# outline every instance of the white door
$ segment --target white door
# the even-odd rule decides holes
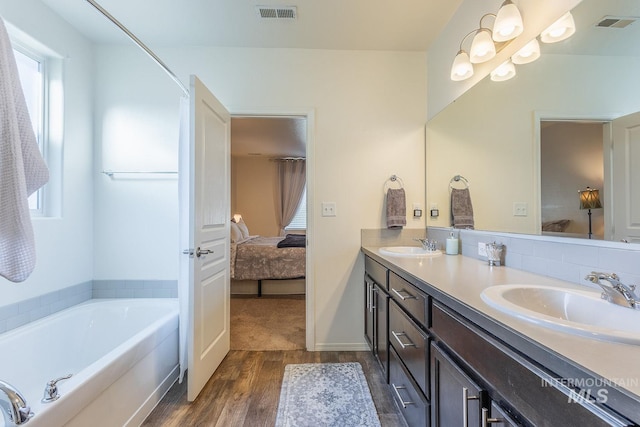
[[[629,242],[640,243],[640,112],[616,119],[612,123],[613,149],[613,168],[612,172],[613,182],[611,187],[613,194],[613,211],[612,215],[614,227],[614,237],[615,241],[624,240]]]
[[[230,349],[230,287],[229,264],[230,180],[230,114],[224,107],[195,76],[191,76],[190,95],[190,150],[189,227],[191,243],[194,253],[190,261],[189,300],[188,386],[187,395],[189,401],[193,402]]]

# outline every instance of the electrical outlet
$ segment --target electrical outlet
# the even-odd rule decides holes
[[[486,243],[482,242],[478,242],[478,255],[480,256],[487,257],[486,247]]]
[[[321,215],[324,217],[334,217],[337,215],[336,208],[336,203],[334,202],[322,202],[321,207],[322,210]]]
[[[525,216],[525,218],[528,214],[528,208],[527,203],[523,202],[514,202],[513,205],[513,216]]]

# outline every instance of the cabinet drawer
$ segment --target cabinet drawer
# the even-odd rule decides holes
[[[366,274],[370,276],[373,280],[386,290],[388,290],[387,281],[388,270],[383,266],[379,263],[375,261],[371,258],[365,255],[365,270]]]
[[[389,340],[399,356],[406,366],[410,374],[423,392],[425,396],[429,397],[429,380],[428,376],[429,372],[428,366],[429,358],[429,341],[427,336],[418,327],[399,307],[393,300],[389,305]]]
[[[514,414],[514,419],[520,423],[544,427],[567,426],[624,426],[629,425],[627,421],[610,412],[589,399],[579,399],[574,402],[571,398],[571,390],[567,387],[557,383],[551,375],[499,342],[477,329],[467,321],[440,304],[434,302],[432,314],[432,332],[461,360],[468,370],[478,377],[489,391],[491,399],[516,409],[519,414]]]
[[[425,328],[429,327],[427,320],[429,317],[428,309],[429,311],[428,297],[410,283],[391,271],[389,274],[389,295]]]
[[[391,348],[389,354],[390,358],[389,375],[389,385],[393,398],[409,427],[425,427],[429,426],[429,405],[426,399],[422,395],[400,361],[394,349]]]

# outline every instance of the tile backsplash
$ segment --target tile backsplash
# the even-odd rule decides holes
[[[592,271],[599,271],[618,274],[625,284],[640,284],[640,246],[621,243],[572,238],[561,238],[555,237],[469,230],[456,230],[461,243],[462,255],[480,259],[487,259],[478,255],[478,242],[497,242],[505,245],[505,253],[504,262],[505,266],[559,279],[574,283],[591,287],[598,287],[583,278]],[[450,228],[429,227],[427,231],[428,236],[443,243],[449,235]]]

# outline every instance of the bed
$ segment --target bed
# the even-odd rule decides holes
[[[305,246],[306,236],[302,235],[289,235],[285,237],[245,236],[241,233],[234,236],[234,223],[232,223],[230,257],[230,275],[233,280],[253,280],[258,281],[258,296],[262,295],[262,280],[273,280],[296,279],[304,278],[306,270],[306,250]]]

